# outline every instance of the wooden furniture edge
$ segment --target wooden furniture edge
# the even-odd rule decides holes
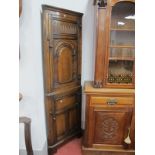
[[[86,94],[93,93],[121,93],[126,94],[124,93],[130,94],[134,94],[135,93],[135,89],[128,89],[124,88],[126,89],[118,88],[94,88],[93,86],[93,82],[91,81],[86,81],[84,84],[84,91]]]
[[[44,5],[43,3],[42,8],[42,10],[57,11],[65,13],[64,12],[67,14],[76,14],[77,16],[77,13],[80,17],[83,16],[83,13],[75,11],[62,8],[48,5]]]

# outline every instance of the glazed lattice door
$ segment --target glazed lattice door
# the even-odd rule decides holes
[[[111,17],[109,31],[109,35],[108,48],[107,46],[108,54],[107,52],[108,57],[107,61],[108,67],[107,73],[105,74],[107,78],[106,79],[106,84],[109,86],[119,87],[124,86],[129,87],[133,87],[134,83],[134,70],[135,50],[135,4],[131,2],[119,2],[112,6],[111,9]]]

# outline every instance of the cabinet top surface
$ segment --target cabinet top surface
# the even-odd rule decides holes
[[[61,12],[64,13],[73,15],[77,15],[75,16],[79,15],[80,17],[84,15],[82,14],[84,13],[78,12],[71,10],[66,9],[57,7],[46,5],[42,5],[42,9],[45,10],[49,11],[53,11],[61,13]]]
[[[93,86],[93,82],[91,81],[86,81],[84,85],[84,91],[86,94],[93,93],[125,93],[134,94],[135,93],[135,89],[125,89],[111,88],[94,88]]]

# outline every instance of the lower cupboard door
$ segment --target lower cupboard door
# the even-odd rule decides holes
[[[63,94],[56,95],[53,97],[52,98],[51,103],[50,118],[52,123],[51,124],[51,129],[49,140],[49,144],[55,146],[55,145],[72,137],[77,135],[77,134],[81,132],[81,94],[79,88],[77,91],[71,92],[66,92]]]
[[[94,111],[95,116],[94,129],[94,144],[109,145],[116,145],[121,147],[122,146],[123,148],[124,139],[126,138],[125,136],[127,135],[128,129],[130,126],[132,114],[132,112],[121,110],[113,110],[107,111],[101,110],[103,111]]]
[[[56,127],[56,141],[59,141],[75,134],[80,130],[80,122],[79,109],[76,107],[69,109],[66,111],[60,114],[56,115],[56,125],[55,123]]]

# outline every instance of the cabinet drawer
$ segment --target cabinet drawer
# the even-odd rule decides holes
[[[81,100],[80,101],[81,96],[80,98],[81,95],[80,90],[79,88],[78,90],[70,92],[67,93],[67,91],[61,94],[55,95],[53,98],[53,105],[52,105],[55,110],[55,112],[65,111],[76,107],[76,106],[80,104]]]
[[[110,106],[125,105],[133,105],[134,101],[134,98],[132,97],[115,97],[115,96],[113,97],[109,96],[111,97],[96,96],[92,96],[90,100],[90,105],[94,106],[93,105],[97,106],[95,105],[101,106],[99,105],[104,106]]]
[[[61,98],[59,98],[55,101],[56,105],[56,111],[67,108],[67,107],[71,107],[73,105],[78,102],[77,99],[77,95],[76,94],[72,94]]]

